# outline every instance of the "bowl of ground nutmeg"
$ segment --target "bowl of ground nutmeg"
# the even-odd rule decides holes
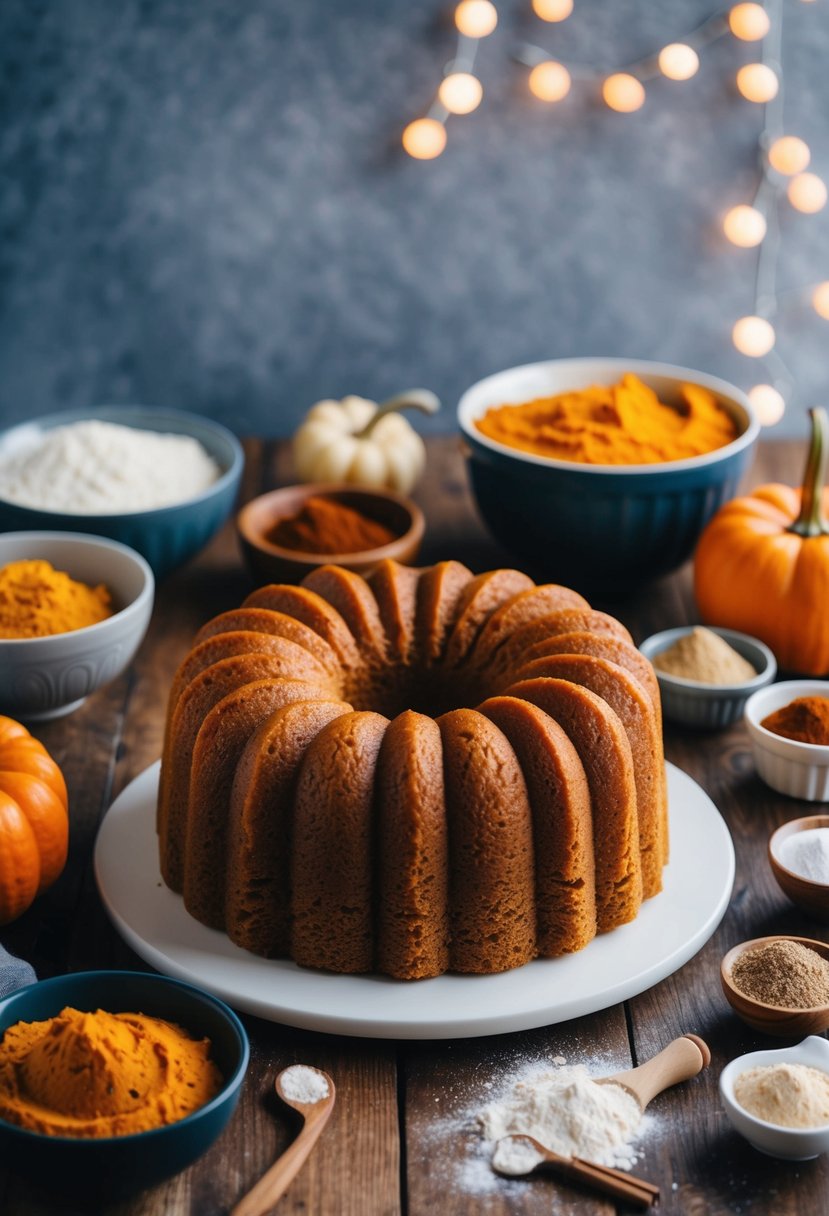
[[[820,1034],[829,1029],[829,945],[813,939],[788,936],[772,936],[747,941],[731,949],[722,960],[720,972],[723,992],[730,1005],[742,1020],[754,1029],[773,1036],[794,1037],[804,1034]]]
[[[753,694],[745,706],[745,718],[757,771],[764,782],[778,792],[809,801],[825,802],[829,800],[829,680],[800,679],[780,682]]]
[[[298,582],[317,567],[331,563],[366,576],[386,559],[409,565],[417,557],[425,528],[424,514],[412,500],[388,490],[337,484],[310,483],[279,488],[254,499],[241,508],[236,521],[240,545],[249,570],[257,582]]]
[[[748,700],[755,692],[774,681],[777,670],[776,660],[770,649],[760,640],[733,630],[694,625],[664,630],[646,639],[639,648],[653,665],[660,688],[664,717],[681,725],[708,730],[725,728],[741,718]]]

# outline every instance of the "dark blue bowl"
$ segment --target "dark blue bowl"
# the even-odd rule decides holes
[[[203,1107],[176,1123],[147,1132],[92,1140],[46,1135],[19,1128],[0,1118],[0,1161],[42,1187],[59,1189],[103,1199],[137,1192],[177,1173],[201,1156],[222,1132],[236,1108],[249,1059],[248,1037],[238,1017],[221,1001],[189,984],[152,973],[124,971],[94,971],[70,974],[29,985],[0,1001],[0,1035],[16,1022],[47,1020],[69,1005],[82,1011],[139,1012],[177,1023],[197,1037],[210,1038],[211,1054],[225,1081],[219,1093]]]
[[[677,568],[691,556],[704,526],[719,507],[734,496],[752,455],[760,428],[747,398],[740,390],[716,378],[668,365],[633,360],[576,359],[558,360],[509,369],[478,382],[463,395],[458,407],[459,423],[466,441],[470,481],[481,515],[496,538],[532,575],[612,598]],[[588,465],[536,456],[491,440],[478,430],[474,421],[493,405],[518,403],[595,383],[615,383],[624,372],[633,372],[669,403],[677,398],[680,383],[690,382],[709,388],[737,424],[738,437],[728,445],[702,456],[657,464],[630,466]]]
[[[145,556],[157,579],[187,561],[204,547],[227,519],[233,509],[244,464],[244,456],[238,439],[222,425],[204,417],[177,410],[140,406],[102,406],[64,411],[15,426],[0,434],[0,454],[26,446],[38,439],[42,432],[81,421],[97,420],[145,430],[191,436],[200,442],[222,471],[218,480],[204,492],[194,498],[152,510],[107,514],[71,514],[25,507],[0,498],[0,531],[33,530],[87,532],[106,537],[128,545]]]

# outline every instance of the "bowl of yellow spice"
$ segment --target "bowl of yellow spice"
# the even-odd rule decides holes
[[[652,662],[660,689],[664,717],[680,725],[701,729],[723,729],[742,718],[748,699],[759,689],[771,684],[777,673],[777,663],[771,650],[760,640],[733,630],[692,625],[663,630],[642,642],[639,649]]]
[[[760,430],[747,395],[723,380],[686,369],[649,361],[586,358],[552,360],[509,369],[477,382],[464,393],[458,405],[458,421],[466,444],[471,485],[481,514],[492,532],[534,575],[611,598],[676,568],[691,555],[702,529],[720,505],[734,496]]]
[[[19,532],[0,535],[0,707],[4,713],[26,721],[47,720],[73,711],[90,694],[121,674],[134,656],[149,623],[154,597],[154,577],[146,560],[130,547],[101,537],[69,532]]]
[[[0,1154],[8,1166],[41,1184],[86,1200],[91,1211],[97,1202],[148,1187],[181,1170],[205,1152],[228,1123],[237,1104],[249,1058],[248,1038],[240,1021],[223,1002],[185,982],[139,971],[95,971],[70,974],[31,984],[0,1001]]]

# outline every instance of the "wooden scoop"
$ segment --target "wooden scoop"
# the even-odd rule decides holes
[[[289,1096],[283,1087],[283,1080],[289,1069],[281,1071],[275,1079],[275,1089],[280,1098],[303,1117],[304,1124],[297,1138],[255,1185],[232,1209],[230,1216],[264,1216],[279,1200],[306,1160],[320,1135],[333,1110],[335,1099],[335,1086],[330,1076],[321,1069],[312,1068],[327,1084],[327,1094],[316,1101],[300,1101]]]
[[[588,1161],[582,1158],[562,1156],[547,1148],[532,1136],[522,1133],[505,1137],[498,1142],[499,1146],[509,1141],[528,1144],[532,1149],[527,1158],[529,1173],[540,1166],[549,1166],[568,1180],[577,1182],[626,1202],[646,1208],[659,1201],[659,1188],[645,1180],[616,1169]],[[519,1173],[514,1169],[502,1169],[495,1158],[492,1168],[508,1177],[515,1177]]]
[[[633,1095],[643,1112],[655,1096],[671,1086],[694,1076],[710,1063],[711,1053],[706,1043],[699,1037],[693,1034],[686,1034],[674,1040],[655,1056],[638,1067],[601,1078],[594,1078],[599,1083],[613,1083],[621,1086]]]

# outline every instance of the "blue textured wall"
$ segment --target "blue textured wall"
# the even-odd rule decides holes
[[[472,117],[451,120],[448,151],[436,162],[414,163],[398,150],[401,126],[428,106],[455,39],[447,7],[436,0],[5,0],[0,8],[2,87],[2,325],[0,331],[0,422],[92,402],[141,402],[176,406],[215,416],[240,433],[287,434],[314,399],[353,392],[379,397],[416,383],[435,388],[446,404],[436,427],[449,429],[459,391],[484,373],[527,360],[580,353],[654,357],[717,373],[749,387],[758,370],[729,346],[729,325],[751,307],[754,253],[728,247],[717,226],[725,208],[751,195],[760,111],[733,92],[733,73],[757,51],[728,37],[708,50],[697,78],[684,84],[655,81],[639,116],[614,116],[580,89],[554,110],[532,99],[509,50],[526,34],[565,59],[611,68],[676,39],[713,11],[712,0],[576,0],[575,16],[559,27],[534,19],[528,0],[500,0],[500,28],[480,48],[485,101]],[[815,170],[829,175],[829,22],[826,4],[784,0],[787,127],[811,141]],[[804,406],[825,398],[828,326],[795,298],[781,324],[780,349],[797,371],[801,398],[778,429],[801,433]],[[828,212],[809,218],[784,209],[781,283],[785,288],[829,277]]]

